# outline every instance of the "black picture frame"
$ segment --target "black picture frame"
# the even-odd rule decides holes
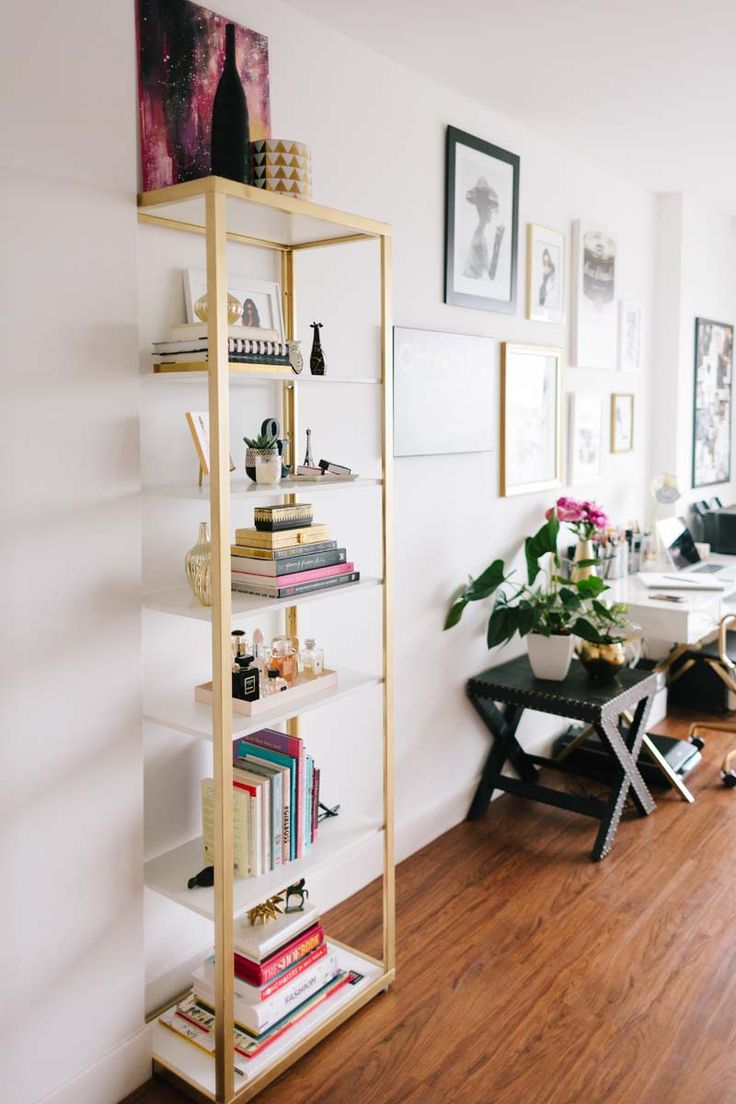
[[[733,347],[734,327],[730,324],[696,316],[695,321],[693,371],[692,474],[692,489],[720,485],[731,480],[733,443],[732,421],[733,363]],[[717,411],[719,424],[727,428],[728,456],[727,469],[711,479],[703,478],[703,463],[699,465],[698,446],[707,439],[707,432],[715,425],[716,409],[725,403],[728,409]],[[711,328],[708,343],[710,348],[713,328],[724,330],[724,344],[728,356],[719,356],[717,364],[712,362],[707,366],[702,358],[703,346],[706,336],[706,328]],[[706,370],[715,371],[715,377],[710,388],[706,388]],[[714,391],[711,399],[706,398],[708,390]]]
[[[446,133],[445,243],[445,269],[444,302],[448,304],[510,314],[515,314],[517,305],[518,232],[520,160],[519,156],[452,126],[448,126]],[[511,165],[513,174],[512,189],[511,214],[509,299],[500,298],[458,290],[454,261],[456,229],[455,223],[457,170],[457,146],[465,146],[494,160]],[[473,245],[474,253],[473,264],[477,263],[482,271],[484,251],[488,256],[490,265],[497,261],[503,246],[503,234],[507,226],[504,221],[501,238],[497,245],[499,224],[496,228],[493,245],[480,241],[477,248]],[[488,225],[489,232],[493,226],[492,213]],[[480,206],[478,206],[480,231]],[[485,187],[490,188],[486,180]]]

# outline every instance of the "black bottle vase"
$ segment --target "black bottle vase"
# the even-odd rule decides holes
[[[225,58],[222,74],[214,97],[211,133],[211,168],[212,174],[249,184],[253,183],[248,110],[246,98],[236,63],[235,38],[235,24],[227,24],[225,30],[226,41]]]
[[[310,366],[311,374],[321,376],[325,375],[326,365],[319,332],[322,327],[322,323],[316,322],[309,324],[314,331],[312,348],[310,356]]]

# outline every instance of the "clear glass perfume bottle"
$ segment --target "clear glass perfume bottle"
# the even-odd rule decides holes
[[[300,661],[303,677],[306,679],[313,679],[319,677],[323,673],[324,665],[324,655],[323,650],[316,647],[315,639],[306,639],[304,648],[300,653]]]
[[[288,689],[288,685],[285,679],[281,677],[277,668],[272,667],[267,670],[267,677],[262,688],[262,696],[270,696],[279,693]]]

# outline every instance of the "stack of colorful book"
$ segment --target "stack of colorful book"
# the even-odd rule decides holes
[[[315,767],[313,758],[307,754],[302,740],[271,729],[263,729],[234,742],[233,777],[233,827],[234,873],[237,878],[257,877],[304,855],[311,847],[317,837],[320,781],[320,771]],[[203,861],[205,865],[214,865],[214,781],[206,777],[201,785],[203,841]]]
[[[276,598],[289,597],[359,581],[360,575],[353,563],[347,561],[346,548],[338,548],[337,541],[330,538],[329,526],[312,522],[312,505],[299,504],[257,508],[254,512],[255,527],[236,530],[235,543],[231,547],[231,584],[234,591],[264,597]]]
[[[242,326],[228,326],[228,360],[235,363],[256,364],[275,367],[282,366],[299,371],[302,365],[302,356],[298,342],[279,340],[275,332],[260,331],[265,337],[259,336],[259,332]],[[208,362],[208,335],[207,324],[173,325],[170,340],[154,342],[152,355],[155,365],[160,366],[202,362],[203,367]]]
[[[340,969],[335,950],[327,943],[317,910],[307,902],[300,912],[282,914],[263,925],[251,926],[247,918],[234,921],[234,995],[235,1045],[236,1057],[253,1058],[354,979],[350,972]],[[213,955],[193,972],[193,992],[161,1017],[161,1022],[207,1052],[214,1053],[215,962]]]

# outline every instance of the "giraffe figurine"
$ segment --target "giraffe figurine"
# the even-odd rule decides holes
[[[309,325],[314,331],[313,343],[310,358],[310,369],[312,375],[324,376],[326,369],[324,354],[322,349],[319,331],[322,327],[322,323],[318,322],[314,322]]]

